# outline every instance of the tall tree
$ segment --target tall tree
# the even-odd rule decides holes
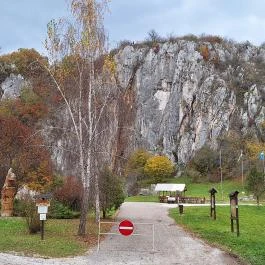
[[[250,172],[247,178],[247,183],[246,188],[248,191],[253,193],[257,200],[257,205],[259,205],[259,201],[261,196],[265,191],[264,177],[262,172],[259,172],[256,167],[253,167]]]
[[[88,209],[89,197],[89,193],[91,186],[91,181],[95,173],[94,168],[97,164],[95,153],[102,152],[102,149],[97,145],[101,136],[101,132],[107,131],[108,124],[102,124],[102,120],[105,115],[107,106],[112,97],[111,91],[112,73],[112,69],[108,57],[105,57],[106,51],[106,41],[103,24],[103,16],[107,6],[107,1],[103,0],[99,1],[93,0],[71,0],[71,10],[73,17],[69,21],[61,20],[57,23],[55,21],[51,21],[48,26],[48,36],[46,42],[46,46],[49,52],[52,65],[47,70],[50,74],[56,87],[60,93],[66,106],[72,125],[77,144],[77,152],[79,164],[79,173],[83,190],[80,221],[78,234],[83,236],[86,232],[86,224]],[[95,180],[97,209],[99,210],[98,179],[96,176]]]
[[[43,141],[40,137],[34,136],[34,131],[16,118],[11,116],[5,116],[0,114],[0,172],[3,177],[11,166],[18,177],[18,184],[26,184],[36,190],[43,190],[48,187],[52,179],[51,174],[52,169],[51,166],[50,155],[44,145]],[[0,180],[0,189],[2,184]]]

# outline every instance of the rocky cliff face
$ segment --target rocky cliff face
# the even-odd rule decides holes
[[[262,128],[265,118],[265,49],[254,46],[248,43],[240,44],[224,41],[214,42],[178,40],[174,42],[166,42],[150,47],[142,45],[129,45],[117,51],[114,57],[117,67],[116,84],[115,91],[121,91],[113,108],[113,124],[112,133],[115,139],[115,146],[110,148],[116,157],[126,156],[135,148],[140,147],[161,152],[167,155],[177,163],[185,163],[189,161],[197,150],[207,143],[217,149],[218,137],[232,130],[241,135],[250,134],[265,142]],[[70,174],[72,166],[69,162],[69,156],[60,148],[62,144],[71,148],[71,144],[57,138],[54,150],[54,157],[57,166]],[[18,76],[9,76],[1,85],[1,97],[5,98],[11,93],[16,94],[25,81]],[[116,168],[120,166],[121,161],[116,158]],[[52,135],[46,127],[46,134]],[[61,115],[63,121],[65,115]]]
[[[193,155],[195,151],[207,143],[216,148],[218,136],[235,129],[241,135],[251,132],[255,136],[262,138],[261,125],[264,121],[265,113],[265,83],[264,70],[265,50],[248,44],[237,44],[226,42],[218,43],[198,42],[180,40],[173,43],[166,43],[157,45],[153,48],[140,48],[135,45],[127,46],[118,52],[115,57],[118,68],[118,81],[125,90],[130,81],[136,97],[130,108],[136,109],[134,120],[131,125],[136,146],[143,146],[150,150],[160,150],[178,163],[186,163]]]

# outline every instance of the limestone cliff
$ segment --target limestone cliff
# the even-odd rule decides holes
[[[178,163],[186,163],[193,155],[195,151],[208,142],[212,147],[217,147],[217,137],[230,130],[234,130],[243,135],[251,131],[254,137],[256,136],[263,140],[261,125],[264,121],[265,113],[265,106],[264,102],[265,96],[265,49],[247,44],[237,44],[230,42],[213,43],[207,42],[179,40],[173,43],[168,42],[161,44],[157,44],[152,48],[129,45],[120,50],[115,56],[118,68],[117,79],[121,87],[125,89],[130,82],[135,98],[130,107],[135,109],[135,116],[130,128],[134,138],[134,145],[143,146],[150,150],[160,150]]]
[[[153,46],[134,44],[126,46],[117,50],[113,57],[117,65],[116,84],[113,90],[117,91],[116,102],[111,108],[113,112],[113,126],[111,130],[114,140],[109,148],[115,156],[115,167],[119,168],[122,162],[118,157],[126,157],[134,148],[143,147],[152,151],[157,150],[167,155],[177,163],[186,163],[193,156],[195,151],[206,143],[210,144],[213,148],[217,148],[217,137],[232,130],[241,135],[250,134],[265,142],[262,128],[265,118],[265,48],[253,46],[249,43],[237,44],[230,41],[212,41],[208,42],[200,40],[192,41],[178,39],[173,42],[157,43]],[[67,143],[57,135],[56,140],[52,140],[52,134],[46,122],[46,133],[54,146],[54,157],[57,167],[69,172],[73,169],[68,156],[63,150],[72,148],[73,144]],[[16,94],[24,82],[19,76],[9,76],[1,85],[0,96],[4,98],[11,93]],[[60,117],[63,123],[67,115],[61,115],[57,112],[56,117]],[[61,149],[62,145],[69,148]],[[48,124],[53,124],[50,120]]]

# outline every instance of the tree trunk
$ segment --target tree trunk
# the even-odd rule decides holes
[[[89,196],[89,187],[84,187],[83,190],[82,198],[81,211],[79,227],[78,231],[78,235],[84,236],[86,234],[86,230],[87,216],[88,212]]]
[[[101,210],[103,211],[103,219],[107,218],[106,217],[106,210],[105,209]]]
[[[96,172],[95,177],[95,203],[96,213],[95,217],[97,224],[100,220],[100,205],[99,190],[98,176]]]
[[[257,204],[259,207],[259,196],[257,196]]]

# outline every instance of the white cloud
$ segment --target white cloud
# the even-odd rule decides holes
[[[112,46],[121,40],[128,39],[134,41],[145,39],[149,30],[154,29],[163,36],[167,36],[171,33],[178,35],[183,35],[191,33],[198,35],[203,33],[216,35],[220,35],[240,41],[248,40],[257,45],[265,41],[264,30],[265,32],[265,1],[261,0],[150,0],[112,0],[110,3],[110,13],[106,18],[106,27],[109,33]],[[46,1],[26,0],[21,1],[13,0],[1,1],[0,32],[0,45],[4,53],[22,47],[33,47],[39,50],[43,50],[42,42],[46,35],[46,25],[50,19],[60,17],[66,13],[67,6],[65,0],[44,0]]]

